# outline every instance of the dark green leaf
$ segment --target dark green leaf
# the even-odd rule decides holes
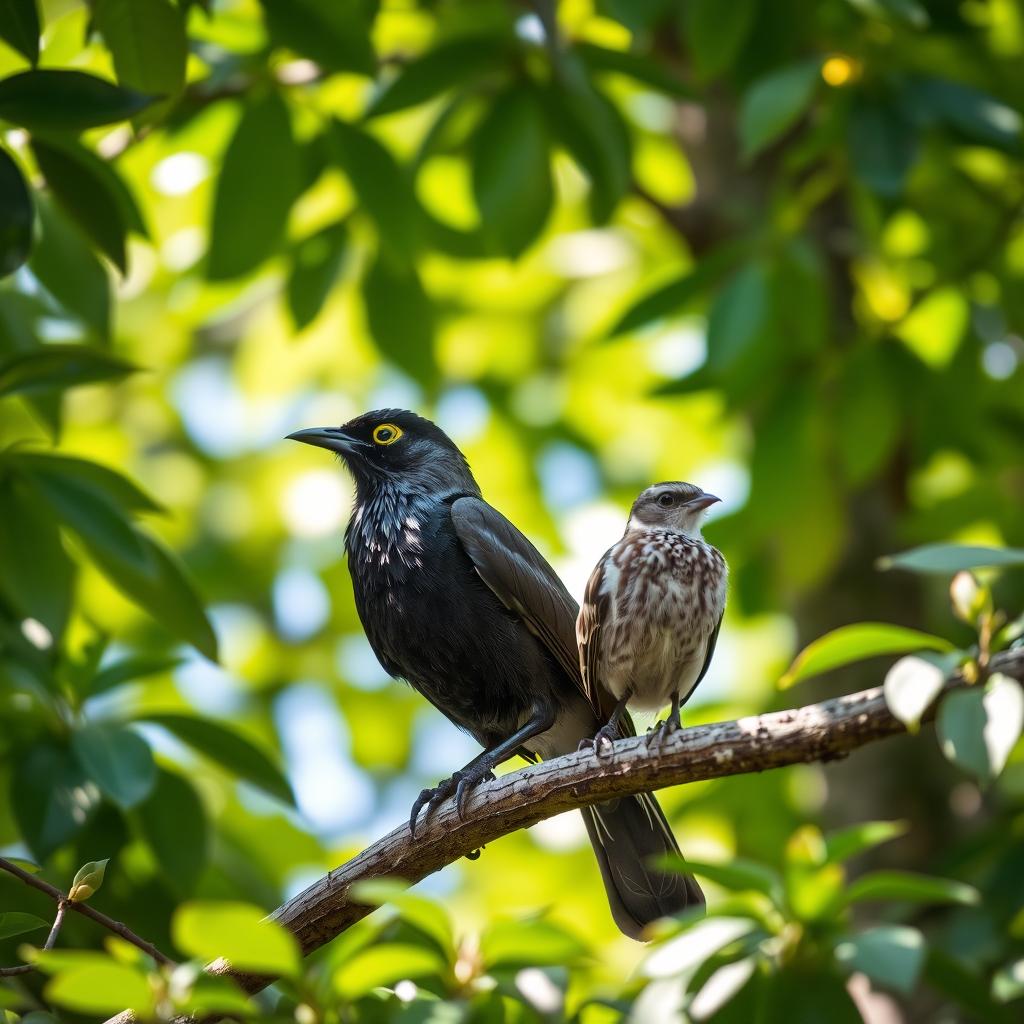
[[[581,42],[572,47],[590,73],[611,72],[619,73],[667,94],[679,98],[691,98],[695,95],[692,88],[661,65],[656,58],[623,50],[612,49],[589,43]],[[734,0],[738,5],[750,0]],[[726,18],[720,18],[721,22],[731,20]]]
[[[40,197],[37,202],[42,232],[30,256],[29,267],[45,288],[66,311],[93,332],[98,339],[105,340],[110,336],[111,305],[110,284],[106,269],[94,254],[81,233]]]
[[[155,787],[150,796],[138,809],[138,820],[142,835],[153,854],[164,878],[179,899],[191,895],[208,858],[209,830],[203,805],[193,786],[178,774],[159,768]]]
[[[317,318],[339,274],[348,242],[348,233],[344,222],[338,222],[303,240],[293,249],[287,287],[288,306],[296,329],[301,331]]]
[[[41,30],[40,20],[36,0],[0,0],[0,37],[12,47],[23,55],[33,66],[38,62]]]
[[[837,961],[850,972],[861,971],[877,984],[904,993],[911,993],[916,986],[925,958],[925,945],[923,937],[917,929],[904,926],[882,925],[845,938],[838,943],[835,950]]]
[[[213,720],[172,713],[145,713],[139,719],[164,727],[198,752],[221,765],[231,773],[287,803],[294,802],[289,782],[267,754],[242,735]]]
[[[427,384],[433,381],[437,373],[433,353],[434,310],[414,268],[393,266],[385,256],[379,256],[368,269],[363,281],[363,295],[371,337],[383,356],[421,382]]]
[[[937,729],[942,750],[946,757],[983,781],[988,781],[1001,773],[1024,727],[1024,694],[1018,681],[996,673],[985,685],[950,693],[940,707],[937,722]]]
[[[456,39],[442,43],[405,65],[374,99],[366,113],[367,118],[385,115],[424,103],[455,87],[501,67],[501,63],[510,48],[510,41],[502,36],[483,35]]]
[[[34,914],[18,912],[0,913],[0,940],[9,938],[42,928],[48,928],[50,923]],[[4,6],[0,2],[0,9]]]
[[[112,54],[119,83],[146,94],[163,98],[177,96],[184,84],[188,51],[183,12],[168,0],[96,0],[93,15],[95,27],[99,30]]]
[[[136,530],[137,539],[144,551],[144,565],[140,566],[95,547],[90,547],[90,554],[97,565],[112,582],[170,632],[191,644],[213,661],[217,659],[217,640],[197,593],[177,559],[155,539]]]
[[[101,349],[75,344],[51,343],[20,353],[0,361],[0,396],[21,393],[36,393],[69,388],[101,381],[120,379],[135,371],[137,367]]]
[[[917,157],[919,138],[918,128],[902,116],[899,110],[892,105],[858,99],[850,114],[848,142],[848,150],[855,173],[871,189],[884,197],[897,197],[902,191],[906,177]]]
[[[93,491],[98,497],[125,510],[141,512],[164,512],[163,508],[149,495],[130,479],[117,471],[95,462],[50,451],[22,450],[4,453],[4,460],[28,472],[56,473],[65,478],[70,478]]]
[[[519,88],[505,93],[498,98],[480,126],[473,142],[473,191],[481,216],[482,230],[495,252],[514,258],[522,254],[542,231],[551,209],[553,199],[548,134],[543,108],[535,94],[529,88]]]
[[[123,809],[134,807],[147,797],[153,789],[156,778],[156,770],[149,744],[133,730],[125,726],[110,724],[90,724],[76,730],[72,736],[72,746],[79,761],[89,776],[106,796]]]
[[[834,863],[841,863],[866,850],[899,837],[907,833],[909,826],[907,822],[897,821],[879,821],[858,824],[829,834],[826,838],[827,860]]]
[[[25,262],[31,247],[32,238],[33,208],[29,190],[18,166],[4,148],[0,146],[0,279],[12,273]]]
[[[69,616],[73,593],[74,567],[64,549],[57,524],[47,507],[22,481],[9,477],[0,482],[0,521],[4,522],[0,534],[0,590],[9,604],[23,616],[34,618],[47,627],[56,642],[60,641]]]
[[[797,657],[778,683],[784,689],[802,680],[853,662],[884,654],[894,654],[920,650],[951,651],[954,647],[943,638],[891,624],[865,622],[841,627],[826,634],[809,644]]]
[[[251,272],[279,248],[301,176],[300,154],[293,137],[290,114],[284,100],[275,90],[248,105],[225,153],[214,201],[207,275],[212,280],[225,280]]]
[[[67,139],[57,143],[35,138],[32,147],[39,166],[54,197],[91,240],[125,274],[127,270],[125,246],[127,230],[142,228],[141,216],[127,187],[110,165],[76,142]]]
[[[988,94],[956,82],[935,78],[913,80],[906,87],[907,101],[918,116],[931,116],[943,122],[957,133],[970,141],[1018,155],[1022,152],[1022,116],[1011,107]]]
[[[997,548],[952,544],[930,544],[895,555],[886,556],[878,560],[878,568],[885,570],[895,568],[922,573],[932,573],[951,575],[964,570],[987,567],[1005,567],[1024,566],[1024,549],[1014,548]]]
[[[61,525],[72,530],[92,553],[101,552],[107,557],[130,563],[138,568],[144,568],[147,563],[146,553],[133,526],[120,509],[75,476],[65,476],[56,460],[36,460],[30,464],[22,464],[23,476],[31,481],[39,495],[44,498]]]
[[[902,901],[931,904],[950,903],[966,905],[976,905],[980,898],[977,889],[960,882],[907,872],[891,870],[873,872],[860,877],[847,886],[843,894],[843,904],[849,904],[866,901]]]
[[[34,131],[77,131],[129,119],[148,107],[154,98],[115,85],[103,79],[79,71],[43,69],[22,72],[0,80],[0,118]]]
[[[447,911],[440,903],[421,895],[408,891],[408,885],[393,879],[374,879],[354,884],[352,891],[353,899],[378,906],[388,904],[395,907],[402,919],[433,939],[449,960],[455,957],[455,945],[451,919]]]
[[[342,121],[334,121],[330,136],[334,158],[348,177],[364,209],[376,223],[381,247],[394,264],[409,264],[417,242],[420,213],[411,183],[389,150],[373,136],[360,128]]]
[[[180,656],[130,655],[113,662],[102,669],[82,688],[82,697],[91,697],[130,682],[169,671],[181,664],[183,660]]]
[[[757,12],[758,0],[733,0],[725,10],[716,0],[689,0],[684,11],[686,35],[690,54],[699,73],[706,78],[712,78],[731,68],[750,33]]]
[[[695,874],[708,879],[718,885],[734,891],[752,890],[763,893],[776,900],[780,898],[781,888],[781,877],[772,869],[752,861],[736,858],[726,863],[717,863],[696,861],[673,854],[662,859],[660,864],[667,869],[689,874]]]
[[[99,793],[78,762],[67,749],[43,743],[38,743],[12,760],[10,803],[20,832],[33,855],[43,862],[59,847],[72,838],[86,823],[98,805]]]
[[[332,0],[326,3],[315,0],[260,0],[273,42],[311,59],[330,71],[352,71],[371,76],[376,69],[376,58],[371,44],[368,25],[364,19],[360,5],[352,0]]]
[[[708,316],[707,335],[708,365],[715,370],[726,370],[742,357],[765,327],[769,309],[769,280],[765,268],[759,264],[751,264],[739,270],[716,296]]]
[[[805,61],[776,71],[756,81],[744,95],[739,117],[739,129],[744,160],[749,160],[793,125],[809,105],[814,93],[819,71],[817,62]]]
[[[764,1022],[784,1022],[788,1024],[821,1024],[826,1021],[830,1024],[862,1024],[862,1017],[846,988],[844,979],[826,968],[795,967],[787,965],[767,977],[762,999],[759,1004],[759,1019]]]

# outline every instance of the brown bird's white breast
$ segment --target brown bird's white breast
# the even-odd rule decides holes
[[[726,564],[720,552],[702,539],[663,528],[632,529],[607,553],[603,562],[600,593],[604,604],[599,654],[601,679],[617,699],[632,690],[631,706],[641,710],[656,710],[666,704],[677,691],[684,700],[700,676],[707,654],[709,642],[724,611],[727,582]]]

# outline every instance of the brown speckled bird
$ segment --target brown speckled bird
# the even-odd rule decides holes
[[[714,651],[726,601],[727,567],[722,554],[702,538],[700,524],[706,509],[720,499],[687,482],[663,482],[648,488],[634,502],[624,536],[602,556],[589,580],[577,623],[582,675],[589,693],[603,687],[618,701],[610,718],[593,739],[597,752],[618,737],[617,723],[628,705],[632,710],[657,711],[671,702],[671,714],[649,737],[659,742],[680,726],[680,709],[706,674]]]

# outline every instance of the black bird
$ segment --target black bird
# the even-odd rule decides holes
[[[603,691],[592,706],[583,689],[575,631],[577,605],[552,568],[519,530],[484,500],[462,452],[436,424],[408,411],[392,409],[366,413],[339,427],[300,429],[289,438],[332,450],[344,460],[356,482],[356,499],[345,542],[358,613],[375,654],[389,675],[406,679],[424,697],[483,746],[485,751],[436,787],[422,792],[412,808],[410,826],[414,831],[418,812],[455,794],[460,815],[470,788],[493,775],[492,769],[514,755],[548,758],[576,750],[608,717],[616,700]],[[600,866],[613,917],[622,932],[637,939],[650,921],[703,903],[703,894],[693,878],[652,868],[650,858],[679,851],[664,815],[652,794],[642,794],[583,809],[586,826]],[[618,720],[621,736],[634,734],[628,713]]]

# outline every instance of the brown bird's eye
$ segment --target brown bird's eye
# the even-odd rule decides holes
[[[658,498],[658,504],[664,508],[671,508],[675,502],[674,496],[669,493],[663,493]]]
[[[386,423],[376,426],[372,433],[372,437],[375,443],[379,445],[386,446],[392,444],[402,436],[403,432],[397,425]]]

